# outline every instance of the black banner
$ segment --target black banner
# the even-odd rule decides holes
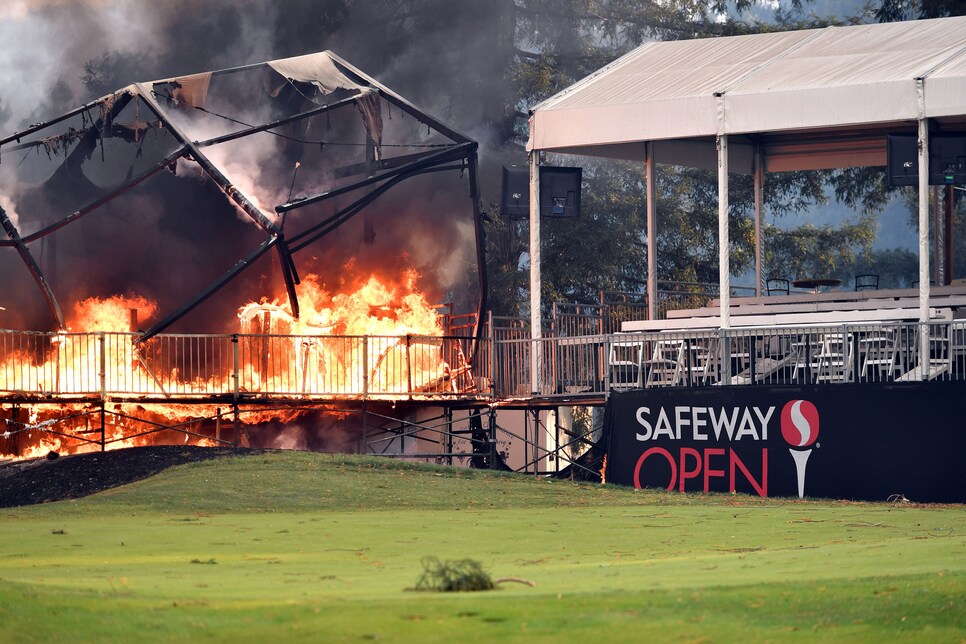
[[[966,502],[966,382],[789,386],[754,386],[651,389],[613,393],[606,406],[607,482],[625,485],[684,491],[736,492],[772,496],[799,496],[883,501],[896,494],[916,502]]]

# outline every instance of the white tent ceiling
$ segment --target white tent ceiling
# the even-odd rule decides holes
[[[730,138],[730,171],[751,173],[754,142],[762,145],[767,171],[885,165],[885,132],[915,132],[918,116],[917,79],[925,79],[925,116],[942,129],[966,129],[966,17],[691,40],[647,43],[532,109],[529,149],[643,160],[643,142],[652,141],[657,162],[715,167],[715,137],[726,133]]]

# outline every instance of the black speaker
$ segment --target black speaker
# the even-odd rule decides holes
[[[929,137],[929,185],[939,185],[966,184],[966,134],[936,134]],[[918,136],[911,134],[887,135],[887,179],[889,187],[918,185]]]
[[[918,186],[918,136],[905,134],[895,135],[889,134],[887,138],[887,180],[889,187],[906,186]]]
[[[544,217],[574,217],[579,215],[581,198],[582,168],[575,167],[540,166],[540,214]],[[503,166],[501,198],[501,213],[504,217],[517,218],[529,218],[529,192],[530,188],[529,168],[524,166]]]
[[[502,177],[501,206],[501,216],[511,218],[529,218],[529,168],[525,166],[514,166],[503,166]]]
[[[966,134],[938,134],[930,137],[929,154],[929,184],[934,185],[959,185],[966,184]]]
[[[548,217],[575,217],[579,214],[581,193],[582,169],[578,167],[568,167],[540,166],[540,206],[541,216]]]

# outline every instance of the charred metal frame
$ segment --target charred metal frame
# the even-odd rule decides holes
[[[215,423],[214,442],[237,447],[245,443],[246,426],[240,421],[247,412],[280,409],[332,410],[334,404],[345,405],[338,410],[362,414],[363,426],[372,426],[373,436],[364,435],[364,452],[376,454],[392,443],[420,433],[432,435],[441,452],[425,456],[453,464],[453,458],[465,458],[478,465],[497,467],[502,464],[496,450],[498,426],[490,392],[419,401],[364,400],[346,403],[327,398],[300,401],[287,396],[260,399],[240,391],[236,350],[234,392],[185,397],[169,392],[144,361],[141,351],[155,338],[226,285],[275,247],[294,316],[298,318],[299,308],[295,287],[299,280],[292,255],[317,242],[406,179],[434,172],[467,172],[476,243],[480,297],[472,337],[463,338],[469,363],[474,364],[484,342],[487,287],[478,179],[478,144],[432,117],[331,52],[326,52],[342,74],[448,140],[430,150],[380,159],[370,138],[365,161],[333,170],[338,179],[364,174],[361,179],[318,195],[292,200],[275,208],[276,216],[285,213],[357,191],[368,190],[348,205],[288,239],[281,228],[238,189],[204,153],[205,148],[274,129],[354,104],[358,93],[268,123],[245,125],[238,131],[195,142],[169,118],[153,90],[140,82],[0,140],[0,152],[44,146],[42,139],[21,144],[21,139],[83,114],[84,121],[63,164],[75,164],[104,137],[129,135],[110,129],[115,117],[133,100],[142,102],[151,115],[139,122],[165,130],[180,147],[146,169],[88,203],[39,230],[23,236],[1,207],[0,222],[8,239],[0,240],[0,247],[15,247],[41,290],[59,331],[64,331],[64,319],[54,292],[27,246],[95,211],[165,169],[172,170],[181,158],[193,161],[268,237],[178,309],[167,314],[145,332],[132,335],[135,358],[157,385],[159,402],[217,406],[217,413],[168,424],[140,417],[129,407],[117,407],[115,403],[138,403],[133,397],[113,397],[106,387],[103,366],[104,340],[97,346],[101,354],[100,384],[81,396],[7,391],[0,393],[0,410],[7,411],[7,433],[0,432],[0,449],[23,432],[42,431],[106,449],[113,443],[104,429],[112,419],[128,426],[124,439],[139,438],[170,430],[189,437],[213,438],[197,429],[198,425]],[[68,411],[60,418],[33,426],[21,418],[24,407],[77,404],[83,411]],[[415,423],[392,411],[398,405],[407,409],[430,405],[440,408],[441,416]],[[61,431],[62,425],[80,417],[88,417],[85,431]],[[265,63],[211,72],[212,76],[257,69]],[[471,450],[461,454],[453,445],[461,438],[468,440]],[[99,119],[86,116],[100,109]],[[470,429],[457,428],[468,421]]]
[[[361,436],[360,453],[401,459],[431,460],[438,464],[513,471],[495,450],[499,436],[522,441],[523,449],[533,454],[515,472],[537,476],[545,475],[584,480],[599,480],[599,471],[583,457],[572,458],[567,451],[574,445],[594,446],[586,437],[574,437],[562,445],[558,440],[554,450],[542,446],[537,436],[520,435],[499,424],[496,409],[489,406],[440,403],[435,415],[418,422],[399,415],[416,407],[390,404],[375,409],[371,404],[351,405],[280,403],[275,405],[234,403],[216,407],[215,411],[175,422],[166,423],[142,417],[108,406],[103,402],[87,404],[85,409],[78,411],[65,410],[65,416],[31,424],[20,419],[23,406],[43,407],[56,405],[50,402],[12,403],[5,421],[7,428],[0,440],[0,461],[4,453],[17,455],[19,433],[42,432],[104,451],[121,442],[172,432],[190,439],[205,439],[220,447],[242,448],[251,445],[250,426],[240,421],[244,414],[275,412],[330,412],[360,416],[364,429]],[[407,439],[439,446],[439,451],[405,452]],[[107,437],[108,422],[124,422],[130,430],[119,437]],[[59,425],[86,417],[86,430],[61,430]],[[539,419],[539,412],[550,408],[521,407],[513,409]],[[539,461],[544,457],[556,462],[558,467],[545,471],[539,470]],[[470,449],[456,449],[455,442],[462,440]]]
[[[475,356],[483,332],[482,315],[486,305],[486,278],[482,223],[477,180],[477,143],[443,124],[331,52],[325,52],[342,72],[359,85],[370,88],[381,99],[403,111],[450,140],[453,144],[440,144],[440,150],[376,159],[369,149],[365,163],[336,170],[338,176],[381,170],[360,180],[322,194],[290,201],[274,208],[280,214],[371,186],[377,186],[337,213],[286,240],[282,227],[277,225],[230,181],[203,153],[204,148],[273,129],[352,104],[359,98],[359,92],[269,123],[247,126],[238,131],[201,141],[194,141],[166,116],[166,110],[160,106],[153,91],[138,83],[0,140],[0,147],[16,140],[17,145],[7,149],[24,149],[44,145],[41,140],[20,144],[21,139],[76,116],[100,109],[102,114],[77,136],[82,139],[63,163],[70,164],[105,135],[105,130],[132,99],[143,102],[164,129],[182,146],[156,164],[74,212],[30,235],[22,236],[1,207],[0,222],[9,240],[0,240],[0,247],[15,247],[39,286],[58,329],[63,331],[65,322],[52,288],[27,246],[88,214],[184,158],[194,161],[228,198],[268,235],[266,239],[183,305],[165,316],[133,341],[138,344],[146,342],[186,315],[239,275],[272,248],[276,250],[293,316],[298,318],[300,313],[296,290],[299,278],[292,254],[314,243],[353,217],[393,187],[406,179],[430,172],[451,171],[469,172],[471,201],[476,235],[480,299],[477,315],[476,341],[470,353]],[[261,63],[211,72],[212,76],[230,74],[265,66]]]

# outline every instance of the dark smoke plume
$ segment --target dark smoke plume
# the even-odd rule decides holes
[[[22,0],[0,10],[0,88],[0,129],[11,132],[52,117],[131,82],[170,77],[330,49],[462,132],[485,141],[501,109],[500,68],[486,52],[493,49],[494,20],[487,20],[492,3],[402,2],[228,0],[144,2],[137,0]],[[55,292],[68,303],[91,296],[138,293],[159,301],[161,311],[174,307],[204,286],[259,240],[254,230],[211,184],[189,182],[190,163],[178,163],[178,176],[161,175],[44,242],[45,269],[56,277]],[[379,199],[368,210],[295,259],[301,273],[319,273],[328,287],[337,289],[348,267],[365,273],[412,265],[424,278],[421,285],[433,301],[453,300],[464,309],[476,298],[468,291],[475,282],[472,220],[449,217],[451,211],[466,210],[467,186],[442,188],[431,180],[418,180]],[[279,297],[275,257],[266,256],[238,282],[237,292],[220,293],[176,330],[230,331],[234,309],[247,298]],[[1,270],[13,278],[3,299],[19,303],[4,325],[43,329],[43,306],[28,275],[11,249],[3,249]],[[45,207],[53,213],[85,201],[72,183],[70,204],[50,204],[51,194],[3,195],[0,203],[16,222]],[[287,168],[259,178],[311,194],[308,176],[292,178]],[[232,159],[249,159],[265,173],[263,160],[241,148]],[[293,227],[313,213],[308,210],[288,222]],[[403,118],[391,111],[382,118]]]

